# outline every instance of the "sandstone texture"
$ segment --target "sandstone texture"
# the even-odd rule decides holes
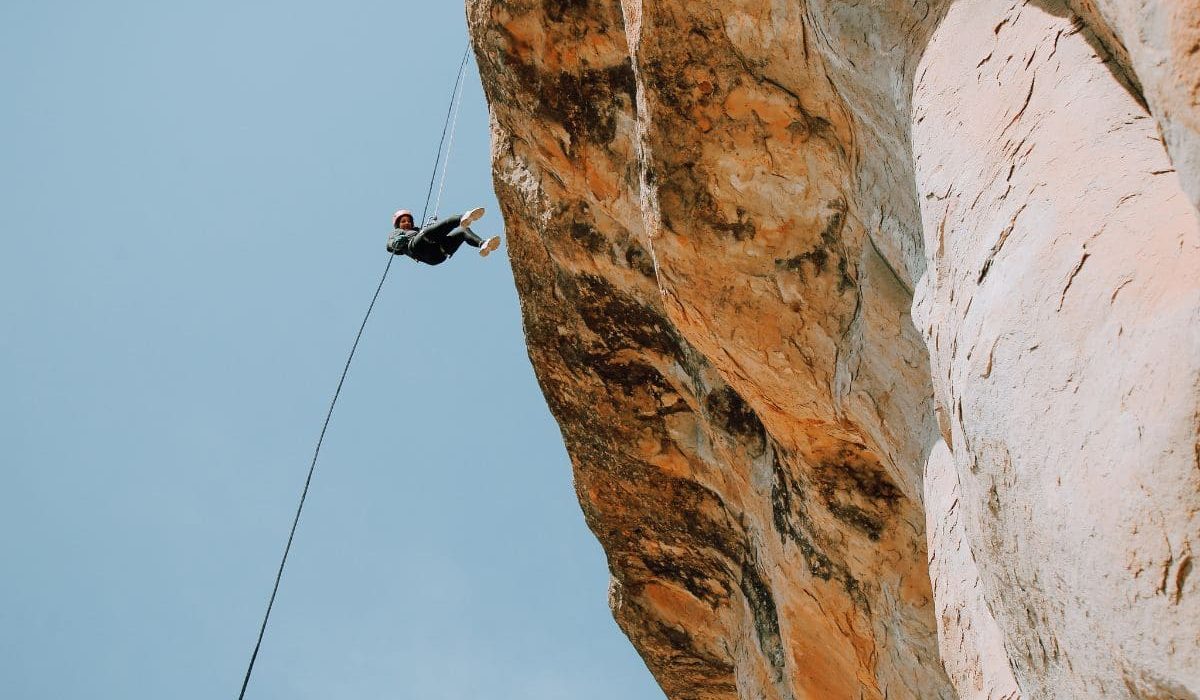
[[[1006,700],[1022,697],[1007,657],[1002,634],[983,595],[979,572],[960,514],[961,495],[952,455],[944,442],[939,439],[930,455],[925,474],[926,506],[930,554],[930,574],[933,585],[938,617],[938,632],[945,668],[962,697]]]
[[[494,180],[505,218],[531,359],[571,455],[583,514],[609,555],[613,614],[671,699],[1200,697],[1200,592],[1191,557],[1200,543],[1200,117],[1200,35],[1195,2],[926,0],[848,4],[816,0],[468,0],[466,11],[492,116]]]

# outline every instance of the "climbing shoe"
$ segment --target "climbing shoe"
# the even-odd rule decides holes
[[[485,212],[484,208],[475,208],[464,213],[461,218],[459,226],[463,228],[467,228],[474,222],[478,220],[483,216]]]
[[[479,253],[481,257],[487,257],[490,253],[499,248],[501,241],[500,236],[494,236],[489,238],[481,245]]]

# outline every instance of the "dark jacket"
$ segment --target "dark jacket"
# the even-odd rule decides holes
[[[432,265],[438,265],[450,257],[437,245],[430,241],[416,241],[419,231],[415,230],[409,231],[395,229],[389,236],[387,243],[387,251],[396,255],[406,255],[420,262]]]
[[[386,248],[389,253],[400,255],[408,254],[412,239],[419,231],[407,231],[400,229],[395,229],[388,235]]]

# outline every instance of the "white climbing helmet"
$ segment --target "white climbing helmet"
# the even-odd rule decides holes
[[[412,212],[406,209],[402,209],[395,212],[393,216],[393,226],[394,228],[398,225],[400,217],[406,215],[413,219],[415,226],[415,218]]]

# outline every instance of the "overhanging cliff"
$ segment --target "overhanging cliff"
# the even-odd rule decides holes
[[[1188,37],[1191,25],[1161,27],[1119,5],[971,1],[899,3],[470,0],[467,13],[493,120],[493,161],[533,365],[571,453],[583,513],[609,556],[613,613],[670,698],[910,698],[1031,696],[1187,697],[1200,691],[1200,615],[1190,549],[1200,539],[1197,428],[1200,388],[1200,236],[1191,194],[1197,194],[1194,61],[1186,39],[1162,48],[1155,36]]]

